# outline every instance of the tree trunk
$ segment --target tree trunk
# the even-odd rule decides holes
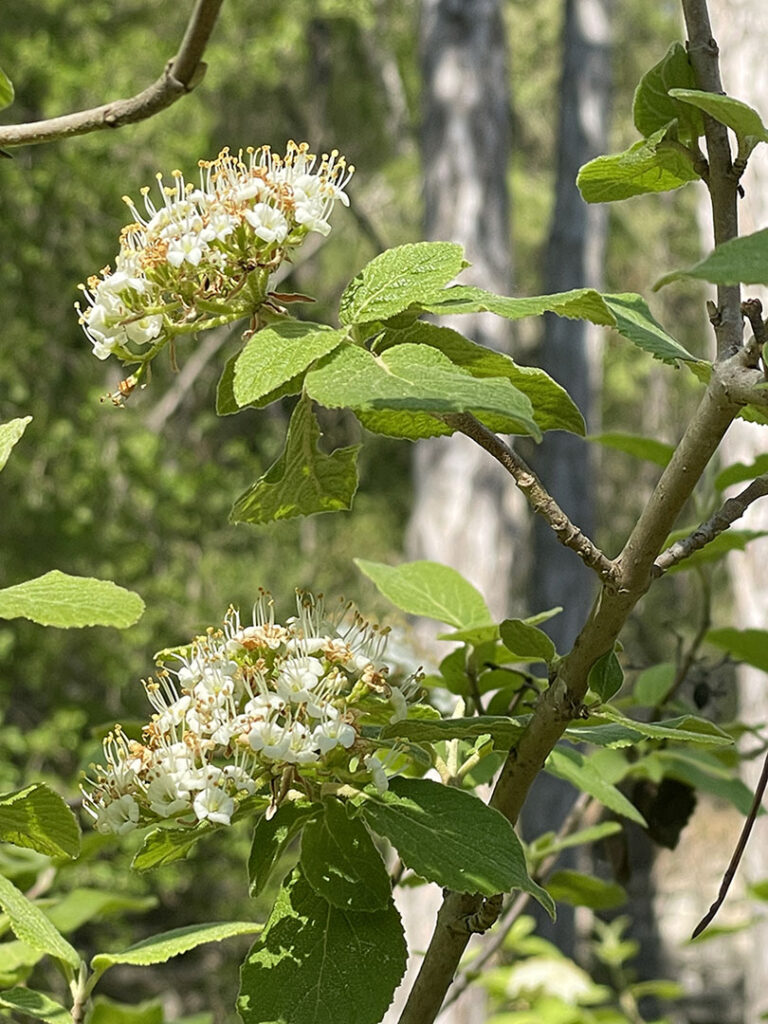
[[[545,258],[543,292],[556,292],[583,286],[601,288],[607,215],[603,206],[587,206],[574,184],[580,165],[606,151],[611,80],[610,27],[610,0],[566,0],[562,41],[562,73],[559,92],[556,195]],[[559,651],[568,651],[588,614],[595,592],[594,575],[576,555],[559,544],[548,527],[538,516],[534,528],[534,568],[530,587],[532,612],[560,605],[565,610],[544,625]],[[567,389],[584,414],[589,429],[595,429],[596,393],[599,386],[601,348],[598,328],[585,322],[547,315],[538,362]],[[536,470],[572,520],[590,535],[594,532],[594,484],[589,445],[565,431],[548,434],[533,456]],[[532,837],[559,827],[573,800],[573,790],[567,784],[542,774],[534,785],[535,792],[524,808],[524,829]],[[574,954],[574,912],[561,908],[554,928],[546,915],[539,914],[539,930],[566,952]]]
[[[421,136],[424,183],[424,238],[460,242],[472,266],[462,274],[462,280],[508,295],[511,288],[510,226],[506,178],[509,150],[509,109],[506,40],[500,0],[422,0],[420,42],[423,88],[423,122]],[[419,443],[414,454],[414,503],[407,541],[409,556],[449,563],[477,586],[498,618],[508,614],[509,583],[513,560],[526,533],[524,503],[504,471],[468,438],[458,436]],[[433,886],[397,893],[411,949],[425,950],[432,932],[441,893]],[[511,343],[506,321],[487,315],[442,318],[440,323],[451,326],[484,345],[508,352]],[[441,1018],[447,1024],[480,1024],[485,1018],[485,999],[474,989],[451,1006]],[[412,962],[387,1020],[395,1021],[421,962]],[[418,635],[424,639],[434,636],[434,623]]]
[[[758,0],[711,0],[711,24],[719,47],[723,83],[727,94],[756,107],[765,121],[767,115],[768,65],[765,56],[768,33],[766,29],[764,4]],[[739,628],[768,629],[768,575],[764,569],[768,552],[768,540],[760,539],[751,543],[747,550],[729,556],[736,620],[733,624]],[[745,1001],[744,1020],[757,1021],[768,1011],[768,991],[764,982],[768,974],[768,919],[763,904],[753,906],[753,912],[760,920],[750,929],[750,955],[745,961]],[[743,181],[746,196],[739,209],[742,235],[753,232],[768,225],[768,153],[765,146],[758,146],[752,154]],[[739,670],[740,718],[749,724],[764,726],[768,718],[768,685],[764,672],[746,666]],[[726,436],[722,455],[726,463],[740,462],[749,463],[766,450],[766,428],[736,420]],[[748,845],[742,870],[744,881],[763,880],[768,874],[768,821],[763,817],[757,822]],[[752,505],[738,527],[753,530],[768,530],[768,502],[764,499]],[[760,762],[744,763],[743,774],[745,782],[754,790],[760,771]],[[746,285],[742,297],[759,297],[768,313],[768,291]],[[708,208],[704,217],[704,251],[712,249],[711,215]],[[703,910],[714,894],[708,894],[702,904]]]
[[[464,281],[507,294],[511,286],[510,232],[506,174],[509,152],[508,129],[510,119],[505,32],[499,0],[423,0],[420,42],[423,79],[423,124],[421,137],[424,178],[425,238],[461,242],[472,265],[462,276]],[[456,436],[419,444],[414,457],[414,509],[409,527],[408,544],[410,555],[445,562],[462,572],[480,589],[495,615],[508,614],[509,581],[513,558],[519,554],[519,539],[525,530],[522,503],[503,471],[468,439]],[[508,352],[510,344],[508,325],[502,319],[485,314],[440,320],[485,345]]]

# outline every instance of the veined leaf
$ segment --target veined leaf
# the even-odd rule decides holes
[[[768,141],[768,133],[758,113],[746,103],[728,96],[710,92],[700,91],[693,88],[673,88],[669,94],[684,104],[688,104],[708,114],[714,119],[732,129],[738,139],[738,154],[741,159],[747,159],[754,148],[761,142]]]
[[[350,508],[357,488],[356,460],[360,445],[355,445],[326,454],[316,447],[321,434],[308,397],[304,394],[295,407],[289,426],[284,450],[278,459],[263,476],[237,499],[230,513],[230,521],[260,524],[272,521]]]
[[[35,579],[0,590],[0,618],[9,619],[22,617],[43,625],[65,628],[100,625],[124,628],[134,624],[144,612],[144,603],[138,595],[109,581],[68,575],[57,570],[53,570]]]
[[[0,905],[7,914],[12,931],[20,941],[34,949],[58,959],[64,964],[75,970],[80,966],[80,955],[58,931],[38,907],[30,901],[4,876],[0,875]]]
[[[28,988],[17,987],[0,991],[0,1006],[48,1024],[72,1024],[72,1017],[69,1011],[46,995]]]
[[[550,637],[540,629],[524,620],[516,619],[506,619],[500,625],[499,630],[501,639],[506,647],[518,657],[551,663],[556,656],[556,649]]]
[[[390,879],[379,853],[362,821],[358,818],[349,818],[343,804],[338,800],[331,798],[323,802],[324,814],[307,822],[302,833],[301,863],[305,877],[316,893],[335,906],[345,910],[364,912],[383,910],[389,906],[392,896]]]
[[[517,365],[509,356],[473,342],[454,330],[417,320],[407,328],[386,331],[376,343],[377,353],[404,343],[424,344],[438,349],[454,364],[477,378],[506,378],[529,398],[533,407],[533,417],[541,430],[562,429],[584,436],[584,419],[566,391],[541,369]]]
[[[588,288],[575,289],[567,292],[531,297],[507,297],[473,286],[455,285],[423,299],[418,305],[420,311],[443,315],[484,312],[489,312],[511,320],[540,315],[547,312],[573,319],[582,319],[601,325],[614,326],[614,319],[603,298],[598,291]]]
[[[640,673],[635,681],[633,688],[633,698],[638,705],[652,708],[662,705],[675,681],[677,668],[671,661],[652,666]]]
[[[455,365],[437,349],[426,345],[403,344],[387,349],[380,357],[356,346],[344,345],[305,376],[305,390],[318,403],[329,408],[347,407],[363,413],[390,411],[397,413],[428,413],[438,415],[455,412],[470,412],[476,415],[493,414],[506,432],[527,433],[540,441],[541,432],[534,418],[533,408],[529,398],[504,378],[486,378],[479,380]]]
[[[695,87],[696,82],[686,49],[676,41],[670,47],[664,57],[643,76],[636,90],[633,103],[633,115],[635,126],[642,136],[648,137],[674,120],[678,121],[678,129],[681,140],[690,144],[703,133],[703,121],[701,115],[675,99],[679,86],[684,90]]]
[[[530,893],[554,917],[554,907],[546,893],[528,875],[523,849],[512,826],[503,815],[467,792],[424,779],[394,778],[387,793],[372,796],[361,805],[361,813],[373,831],[388,839],[398,851],[404,863],[419,875],[457,892],[480,893],[488,896],[517,889]]]
[[[116,964],[126,964],[146,966],[165,962],[173,957],[180,955],[208,942],[219,941],[236,935],[256,933],[262,929],[262,925],[249,921],[237,921],[233,922],[218,922],[187,926],[155,935],[131,946],[126,951],[111,953],[98,953],[91,959],[91,968],[100,974]]]
[[[733,744],[733,738],[709,720],[692,715],[685,715],[655,723],[638,721],[629,718],[612,706],[603,706],[599,714],[594,714],[585,722],[570,726],[564,735],[575,742],[587,742],[602,746],[617,747],[635,744],[646,738],[701,745],[726,746]]]
[[[348,331],[344,329],[335,330],[324,324],[290,320],[265,327],[252,335],[237,358],[234,366],[233,395],[239,407],[256,402],[294,380],[319,358],[327,355],[340,345],[348,335]]]
[[[241,969],[241,985],[237,1008],[244,1024],[341,1024],[342,1020],[360,1024],[379,1024],[405,971],[407,952],[400,918],[392,902],[383,910],[357,913],[335,907],[316,893],[298,868],[281,889],[264,931],[250,951]]]
[[[381,733],[381,739],[405,738],[417,743],[435,743],[456,738],[471,741],[489,734],[498,750],[508,750],[514,745],[525,727],[528,717],[519,719],[503,715],[483,715],[468,717],[431,720],[427,721],[406,719],[384,726]]]
[[[604,881],[593,876],[571,870],[563,869],[553,873],[547,882],[547,890],[555,900],[577,906],[584,906],[593,909],[608,910],[623,905],[627,899],[627,894],[623,887],[617,883]]]
[[[0,109],[4,109],[12,104],[15,96],[13,84],[6,74],[0,68]]]
[[[97,917],[101,920],[111,916],[145,912],[155,907],[159,901],[153,896],[144,897],[124,895],[111,891],[79,887],[68,892],[54,905],[45,908],[45,914],[58,930],[65,934],[69,934],[87,922]]]
[[[557,746],[550,754],[545,763],[545,772],[569,782],[579,790],[588,793],[610,810],[641,825],[646,825],[644,817],[617,787],[606,781],[601,774],[590,762],[588,757],[570,746]]]
[[[361,559],[354,559],[355,563],[360,570],[373,581],[379,591],[400,609],[414,615],[424,616],[462,629],[494,624],[491,615],[479,591],[453,568],[429,561],[415,561],[394,567]]]
[[[726,651],[737,661],[744,662],[768,673],[768,630],[748,629],[740,630],[733,628],[724,628],[709,631],[706,635],[706,641]]]
[[[465,261],[462,247],[456,243],[438,242],[419,242],[390,249],[377,256],[362,269],[346,288],[340,300],[339,319],[342,325],[359,324],[388,319],[404,311],[456,277],[469,264]]]
[[[80,831],[74,815],[64,800],[45,784],[36,783],[12,793],[0,795],[0,840],[33,849],[50,857],[76,857],[80,847]]]
[[[654,357],[669,364],[677,365],[679,360],[696,363],[700,362],[665,331],[653,316],[645,300],[639,295],[632,293],[604,295],[604,300],[615,316],[617,332]]]
[[[622,686],[624,677],[622,669],[614,650],[612,649],[600,657],[590,669],[588,677],[588,686],[604,703],[610,700]]]
[[[577,185],[585,201],[590,203],[618,201],[642,194],[674,190],[699,177],[694,169],[691,158],[674,143],[664,141],[670,126],[665,126],[619,154],[599,157],[582,166],[577,177]]]
[[[308,803],[303,801],[283,802],[271,818],[261,815],[254,828],[248,864],[248,873],[250,882],[249,893],[253,899],[263,891],[280,857],[292,840],[303,828],[309,822],[322,813],[322,806],[318,803]]]
[[[138,871],[144,871],[188,857],[194,846],[209,830],[206,822],[202,822],[192,829],[168,828],[157,828],[149,832],[145,837],[141,847],[133,857],[131,867]]]
[[[20,418],[16,418],[0,425],[0,470],[4,467],[14,446],[21,438],[27,426],[32,420],[31,416]],[[0,97],[1,99],[2,83],[0,78]]]
[[[607,432],[600,434],[587,436],[587,440],[595,442],[607,447],[656,464],[662,467],[666,466],[675,450],[674,446],[655,439],[627,433],[617,432]]]
[[[675,271],[661,277],[653,286],[654,292],[672,282],[685,278],[701,279],[716,284],[731,285],[740,283],[768,285],[768,227],[754,233],[729,240],[716,247],[711,254],[688,269]]]

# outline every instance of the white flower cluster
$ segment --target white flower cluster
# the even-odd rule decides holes
[[[361,734],[362,726],[405,718],[408,701],[418,697],[420,675],[411,676],[397,687],[388,681],[388,668],[379,663],[386,645],[386,633],[358,617],[327,620],[322,603],[303,593],[298,596],[298,615],[282,625],[275,622],[271,598],[263,592],[254,608],[252,624],[242,627],[238,613],[231,608],[221,629],[211,630],[178,653],[161,656],[159,673],[143,683],[155,713],[144,728],[142,742],[128,739],[119,726],[104,740],[105,765],[94,765],[83,786],[84,806],[100,832],[121,834],[160,819],[176,819],[191,825],[204,819],[227,826],[242,799],[264,792],[274,807],[276,784],[298,786],[310,794],[324,782],[388,785],[383,763],[376,754],[376,744]],[[169,659],[177,665],[172,670],[162,666]]]
[[[107,267],[80,286],[88,303],[84,309],[76,302],[80,320],[98,358],[103,359],[114,353],[127,362],[142,362],[135,349],[159,346],[176,335],[255,314],[267,299],[267,278],[310,231],[326,235],[330,230],[328,219],[336,200],[349,205],[344,190],[354,169],[335,150],[321,158],[319,166],[307,143],[289,142],[283,158],[265,146],[234,155],[225,148],[214,161],[200,161],[201,179],[199,188],[185,182],[180,171],[173,171],[174,185],[164,186],[161,173],[157,177],[162,201],[156,206],[147,187],[142,190],[144,213],[127,197],[123,197],[135,221],[123,228],[114,273]]]

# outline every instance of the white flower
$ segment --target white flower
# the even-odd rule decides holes
[[[133,796],[126,794],[100,808],[95,824],[96,829],[101,833],[123,835],[137,827],[139,819],[139,806]]]
[[[325,755],[335,747],[339,745],[347,749],[352,746],[358,736],[352,725],[340,719],[329,719],[315,727],[312,734],[314,743],[319,747],[321,754]]]
[[[256,721],[248,735],[248,743],[251,749],[265,757],[276,761],[285,760],[290,746],[290,737],[287,733],[285,727],[274,721]]]
[[[281,243],[287,237],[289,230],[289,225],[284,215],[277,209],[267,204],[259,202],[251,208],[244,211],[245,220],[252,226],[255,236],[268,243]]]
[[[169,773],[160,771],[155,776],[147,787],[146,794],[151,809],[162,818],[175,817],[189,809],[189,795],[179,793],[173,778]]]
[[[231,817],[235,809],[235,801],[220,788],[211,782],[197,794],[194,800],[193,808],[198,820],[207,819],[218,824],[227,825],[231,824]]]
[[[323,664],[315,658],[309,657],[288,658],[281,663],[279,674],[275,682],[276,691],[284,700],[299,703],[311,701],[311,692],[317,685],[324,672]]]
[[[384,766],[375,753],[364,757],[364,763],[366,768],[371,775],[373,784],[380,793],[386,792],[389,787],[389,783]]]

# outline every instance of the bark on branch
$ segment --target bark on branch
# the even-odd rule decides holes
[[[768,473],[758,477],[746,488],[735,497],[724,502],[720,509],[688,536],[674,543],[656,559],[653,569],[653,577],[659,577],[667,571],[710,543],[744,514],[749,505],[761,497],[768,495]]]
[[[197,0],[178,52],[167,64],[161,76],[150,86],[131,98],[116,100],[98,107],[43,120],[17,125],[0,126],[0,147],[11,148],[16,146],[37,144],[81,135],[145,120],[174,103],[197,86],[205,75],[206,66],[202,58],[224,0]]]
[[[609,585],[616,577],[616,566],[570,519],[546,489],[533,471],[516,452],[469,413],[451,413],[440,416],[445,423],[469,437],[491,454],[510,474],[528,502],[532,510],[546,521],[562,544],[572,550]]]

